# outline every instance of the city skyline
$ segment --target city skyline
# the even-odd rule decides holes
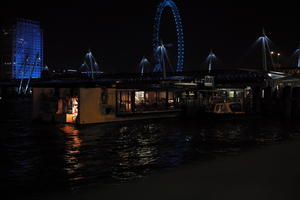
[[[7,4],[7,12],[1,14],[1,25],[13,18],[27,18],[39,21],[44,32],[45,64],[52,68],[68,67],[73,68],[80,67],[88,50],[91,49],[100,67],[106,72],[136,72],[138,64],[144,55],[153,62],[152,41],[154,18],[157,6],[160,1],[155,1],[140,3],[133,1],[127,2],[121,1],[116,3],[104,2],[100,5],[93,3],[86,5],[74,4],[70,5],[66,3],[62,4],[44,5],[39,8],[32,8],[33,2],[20,6],[14,10],[12,5]],[[297,16],[293,11],[296,7],[287,2],[275,3],[270,4],[266,2],[258,4],[257,2],[248,2],[238,3],[231,1],[225,3],[215,2],[202,2],[201,4],[189,1],[183,1],[175,0],[182,18],[183,24],[185,44],[185,71],[196,70],[204,67],[201,66],[211,49],[222,62],[224,67],[236,67],[238,62],[247,52],[250,47],[261,34],[263,26],[269,38],[273,41],[284,57],[288,58],[298,46],[300,39],[298,39],[299,31],[296,26]],[[163,39],[174,44],[173,40],[175,33],[174,19],[167,11],[164,15],[162,24],[165,29],[165,35],[171,38]]]
[[[0,12],[0,167],[0,179],[4,197],[11,199],[46,199],[50,200],[113,199],[147,200],[186,199],[234,200],[247,199],[255,200],[278,199],[291,200],[300,199],[298,188],[300,173],[300,139],[300,30],[298,26],[298,4],[287,1],[248,1],[142,0],[64,1],[21,1],[12,0],[2,2]]]

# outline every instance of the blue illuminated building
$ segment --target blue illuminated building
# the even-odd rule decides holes
[[[42,31],[38,22],[27,20],[21,19],[23,20],[18,20],[13,30],[12,36],[12,78],[17,79],[41,78],[41,73],[43,66],[43,38]]]
[[[0,79],[8,80],[13,79],[32,79],[41,78],[41,73],[43,66],[43,34],[39,23],[31,20],[19,19],[14,23],[9,25],[4,29],[1,30],[0,35]]]

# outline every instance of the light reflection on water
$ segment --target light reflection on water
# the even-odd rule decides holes
[[[0,136],[1,140],[0,145],[1,153],[4,163],[9,163],[9,167],[5,165],[1,166],[0,177],[7,181],[7,189],[11,190],[16,188],[21,191],[39,191],[43,193],[58,191],[76,190],[95,184],[119,184],[125,181],[143,177],[158,171],[172,169],[182,164],[197,161],[207,161],[213,159],[217,156],[236,156],[248,148],[267,144],[271,142],[280,142],[284,133],[290,130],[278,123],[257,121],[232,121],[220,122],[182,121],[178,119],[166,119],[162,120],[151,120],[100,125],[93,125],[79,128],[72,125],[62,125],[56,126],[19,123],[13,127],[9,124],[1,126],[4,133]],[[300,129],[293,129],[292,134],[298,134]]]
[[[64,168],[68,174],[75,174],[79,169],[83,167],[83,165],[78,158],[79,153],[80,155],[80,150],[82,141],[80,138],[80,131],[75,128],[74,126],[70,125],[64,125],[64,126],[60,128],[66,135],[67,141],[66,139],[65,152],[64,159],[66,163],[66,167]],[[75,177],[71,178],[69,179],[71,180],[79,180],[84,178],[82,177]]]

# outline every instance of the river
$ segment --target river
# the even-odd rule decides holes
[[[4,193],[8,193],[13,197],[36,197],[44,195],[79,191],[85,188],[89,188],[99,184],[105,187],[138,179],[157,173],[163,173],[182,165],[203,162],[209,162],[220,156],[236,156],[255,148],[259,148],[267,145],[280,143],[288,132],[292,137],[300,134],[300,128],[293,126],[288,126],[277,120],[271,119],[251,118],[224,120],[182,119],[183,118],[144,120],[129,122],[82,126],[46,124],[37,123],[30,120],[31,107],[29,100],[21,100],[8,105],[10,109],[3,108],[1,114],[6,116],[0,123],[1,130],[0,139],[0,149],[1,163],[0,167],[1,189]]]

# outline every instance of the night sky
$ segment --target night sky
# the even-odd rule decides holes
[[[100,0],[96,2],[90,1],[82,1],[75,3],[58,1],[44,2],[18,2],[10,1],[10,3],[1,2],[0,25],[4,24],[15,17],[26,18],[40,21],[44,33],[45,63],[49,68],[78,68],[83,61],[84,55],[90,47],[103,72],[135,72],[139,62],[144,55],[152,59],[152,37],[154,17],[159,0],[121,1],[104,1]],[[248,63],[242,59],[256,39],[261,35],[262,27],[266,28],[266,33],[283,55],[283,57],[289,57],[298,46],[300,41],[299,16],[298,7],[295,2],[281,1],[266,2],[244,1],[208,1],[174,0],[180,11],[183,20],[185,43],[185,70],[193,70],[202,69],[204,60],[212,48],[222,63],[221,67],[237,67]],[[167,9],[163,18],[163,42],[176,44],[173,18]]]

